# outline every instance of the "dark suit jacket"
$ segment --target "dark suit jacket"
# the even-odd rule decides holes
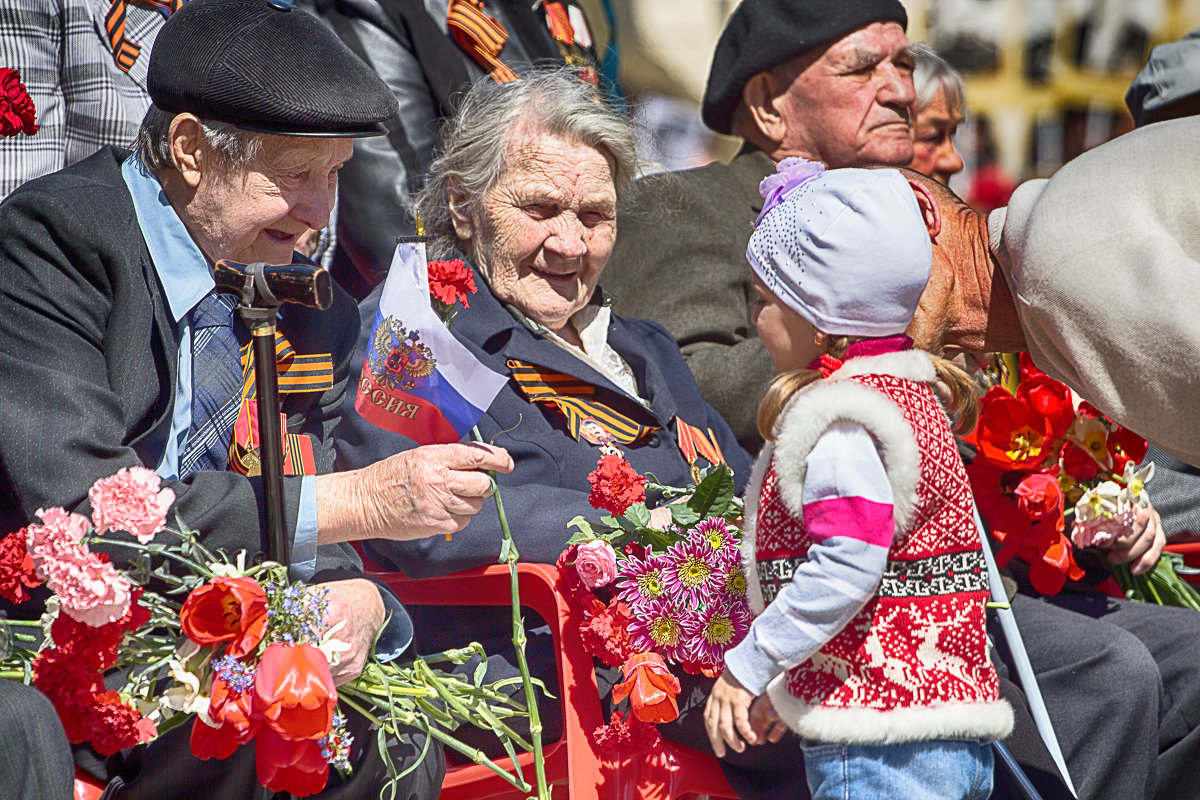
[[[754,450],[762,443],[755,426],[758,402],[776,369],[758,338],[751,316],[756,299],[745,254],[752,226],[764,202],[758,192],[759,181],[776,170],[772,161],[764,152],[746,147],[728,164],[715,163],[682,172],[654,174],[638,181],[632,207],[619,217],[617,243],[605,274],[605,283],[616,296],[621,314],[652,319],[665,327],[676,339],[706,400],[728,421],[738,439]]]
[[[177,367],[177,339],[157,277],[119,169],[126,152],[108,147],[74,166],[25,184],[0,205],[0,436],[0,533],[25,525],[40,507],[64,506],[87,512],[86,493],[94,481],[131,466],[155,467],[161,457],[172,414]],[[338,289],[332,309],[326,312],[285,305],[280,327],[299,353],[332,352],[335,365],[335,386],[327,392],[286,395],[283,405],[291,432],[311,435],[318,471],[329,471],[333,458],[329,435],[336,421],[347,381],[357,325],[353,301]],[[177,512],[186,524],[200,532],[207,548],[258,550],[264,524],[260,481],[233,473],[204,471],[170,484],[178,497],[168,520]],[[317,568],[358,566],[357,558],[347,547],[321,548]],[[294,528],[300,493],[300,478],[286,478],[285,499],[289,531]]]
[[[608,341],[630,366],[650,407],[642,407],[584,362],[540,335],[528,321],[520,321],[492,295],[484,280],[477,280],[479,290],[455,318],[452,331],[481,361],[499,374],[508,374],[507,359],[517,359],[574,376],[596,387],[596,398],[630,417],[662,429],[632,445],[619,446],[633,467],[643,474],[651,472],[666,486],[690,483],[689,469],[675,443],[675,416],[702,430],[712,427],[740,490],[748,475],[749,457],[737,444],[727,425],[702,398],[671,336],[654,322],[612,317]],[[577,514],[595,520],[601,515],[587,503],[588,477],[601,454],[597,447],[572,438],[559,411],[528,402],[510,382],[497,396],[478,425],[484,439],[509,449],[515,463],[514,472],[499,477],[503,500],[521,560],[554,564],[570,535],[566,523]],[[448,573],[497,562],[501,535],[494,504],[489,500],[465,529],[447,542],[443,536],[408,542],[377,542],[368,546],[372,556],[415,577]],[[348,398],[342,422],[336,431],[339,468],[359,467],[415,445],[409,439],[377,429],[353,411],[353,398]],[[360,339],[355,360],[361,361],[382,288],[377,289],[361,305],[364,334]]]

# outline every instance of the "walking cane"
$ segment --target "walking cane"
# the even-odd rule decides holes
[[[280,306],[285,303],[297,304],[324,310],[332,303],[332,281],[324,269],[298,264],[275,266],[260,262],[247,265],[220,259],[214,266],[214,277],[218,291],[239,296],[239,315],[251,331],[257,403],[260,466],[267,523],[263,552],[266,558],[282,564],[290,572],[290,545],[285,524],[283,492],[283,445],[278,413],[278,380],[275,350],[276,318]],[[264,799],[272,796],[272,791],[260,786],[259,796]],[[275,794],[276,799],[287,800],[287,793]]]
[[[220,259],[213,268],[217,290],[239,296],[239,314],[251,332],[257,402],[260,466],[267,522],[266,539],[262,546],[266,557],[290,568],[290,546],[284,522],[282,433],[278,415],[278,380],[275,350],[276,318],[280,306],[285,303],[297,304],[324,310],[332,303],[332,281],[324,269],[298,264],[275,266],[260,262],[247,265]]]

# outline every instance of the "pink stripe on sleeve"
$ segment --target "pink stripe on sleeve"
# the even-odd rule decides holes
[[[817,544],[836,536],[843,536],[884,548],[890,547],[894,534],[894,519],[892,504],[874,502],[860,497],[832,497],[805,504],[803,508],[804,523],[812,540]]]

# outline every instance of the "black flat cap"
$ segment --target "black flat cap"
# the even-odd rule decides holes
[[[203,119],[230,123],[245,129],[285,135],[349,137],[377,135],[385,131],[380,123],[397,113],[398,103],[383,81],[315,16],[293,8],[284,0],[191,0],[171,16],[156,38],[148,69],[148,91],[155,106],[168,113],[190,112]]]
[[[714,131],[730,135],[734,112],[741,100],[742,90],[749,79],[812,49],[832,42],[873,22],[894,21],[907,28],[907,15],[899,0],[744,0],[733,13],[722,33],[715,50],[702,107],[703,121]]]

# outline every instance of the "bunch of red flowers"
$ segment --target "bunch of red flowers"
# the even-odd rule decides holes
[[[1076,406],[1069,388],[1043,373],[1023,354],[1021,358],[1020,382],[1014,395],[1002,386],[993,386],[982,399],[980,417],[974,436],[979,455],[967,468],[979,508],[1001,545],[996,562],[1003,567],[1016,555],[1030,564],[1030,582],[1042,594],[1059,593],[1067,578],[1078,579],[1084,575],[1075,560],[1065,518],[1088,489],[1106,480],[1122,484],[1126,465],[1142,461],[1148,448],[1145,440],[1116,424],[1085,401]]]
[[[661,742],[655,726],[679,717],[677,697],[682,685],[667,662],[675,662],[688,674],[718,674],[724,651],[742,639],[749,625],[744,576],[738,558],[737,535],[722,516],[730,509],[722,508],[709,517],[690,507],[678,506],[668,531],[650,528],[650,513],[645,506],[647,480],[617,453],[603,455],[589,477],[591,506],[612,515],[594,526],[579,518],[571,523],[582,529],[558,560],[559,588],[576,614],[583,649],[609,667],[621,666],[624,680],[612,689],[614,703],[630,702],[628,713],[615,712],[610,723],[594,731],[595,741],[607,750],[630,754],[652,750]]]

